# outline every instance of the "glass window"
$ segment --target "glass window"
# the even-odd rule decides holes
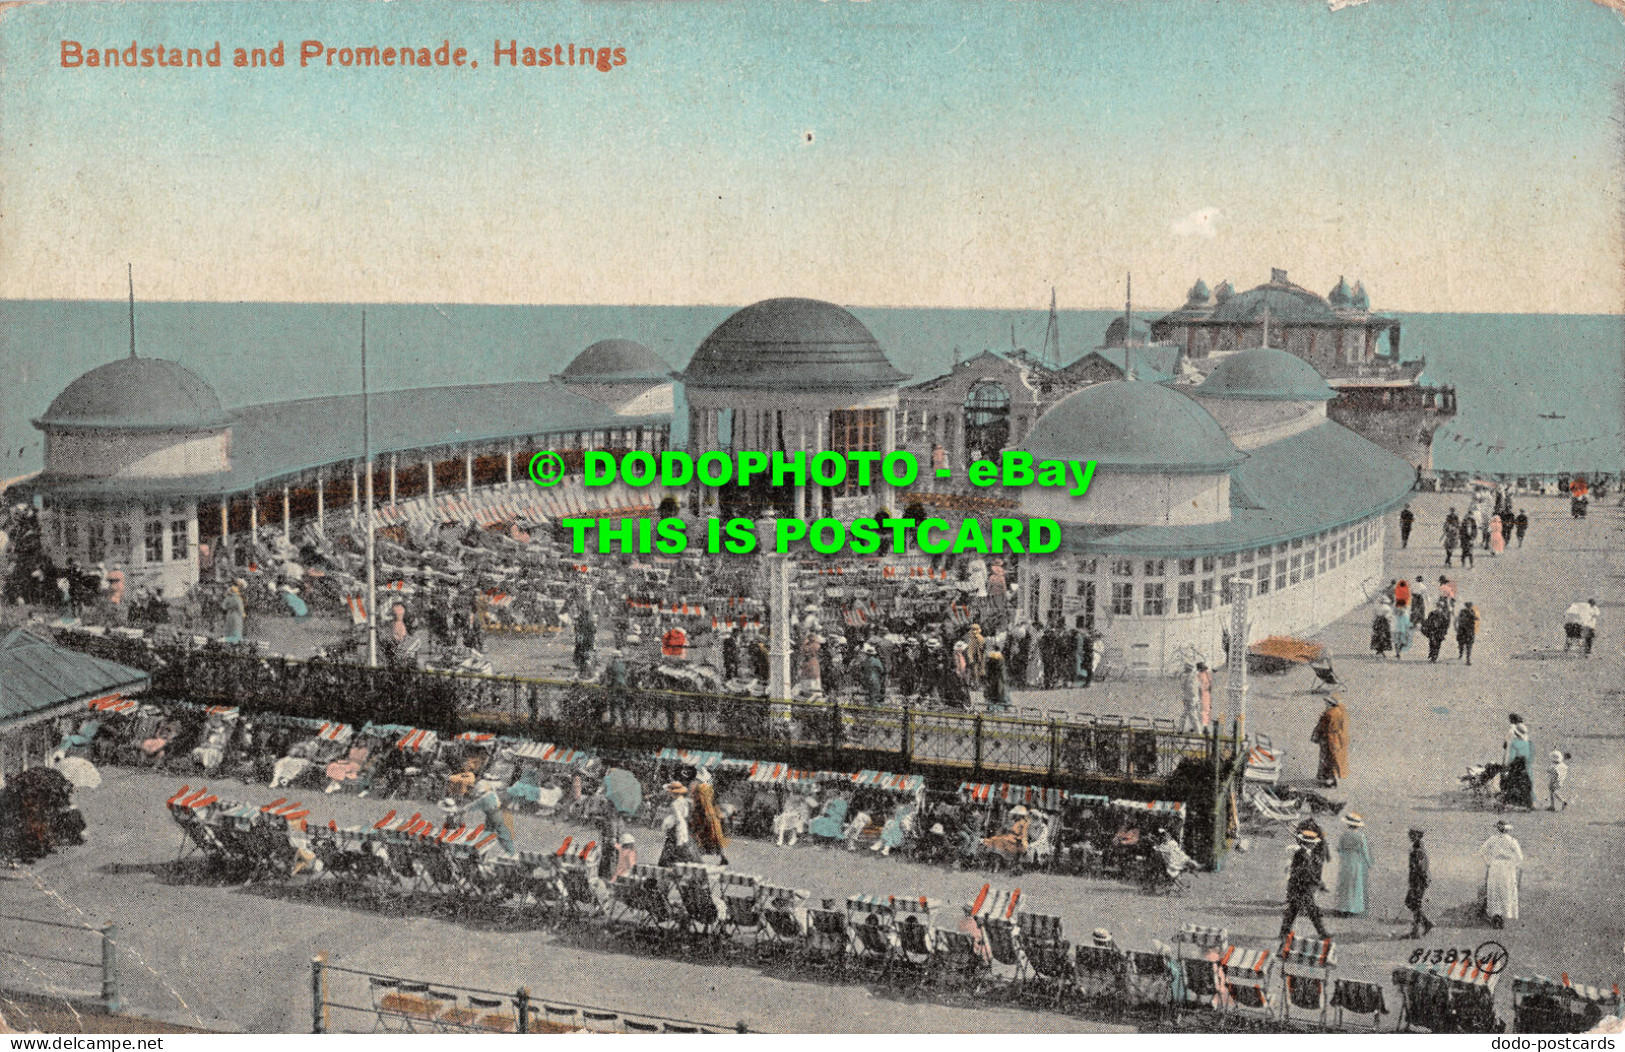
[[[163,543],[164,527],[161,521],[149,520],[145,526],[145,542],[144,546],[145,558],[147,562],[161,562],[163,557]]]
[[[1294,538],[1290,543],[1290,549],[1301,549],[1304,543],[1304,539],[1300,537],[1301,538]]]
[[[1256,553],[1252,550],[1248,550],[1239,554],[1242,562],[1246,563],[1250,563],[1254,561]]]
[[[1262,596],[1269,593],[1271,581],[1269,574],[1267,565],[1261,568],[1262,572],[1258,578],[1255,594]]]
[[[1113,582],[1112,587],[1112,614],[1117,615],[1133,615],[1133,583],[1123,583]]]
[[[1275,563],[1275,589],[1278,591],[1287,587],[1288,562],[1283,558]]]
[[[1224,554],[1221,560],[1221,568],[1228,569],[1234,568],[1237,564],[1237,555],[1234,553]],[[1250,552],[1248,557],[1250,560]]]
[[[114,559],[128,561],[131,557],[131,531],[128,521],[114,521],[111,527],[111,554]]]
[[[1322,544],[1318,549],[1318,569],[1320,573],[1326,572],[1328,563],[1328,545]]]
[[[64,546],[68,550],[76,553],[80,545],[80,529],[77,521],[70,519],[64,524]]]
[[[1196,569],[1196,559],[1192,558],[1188,559],[1179,559],[1179,574],[1183,576],[1195,575]]]
[[[1189,614],[1195,612],[1196,606],[1196,582],[1192,580],[1183,580],[1178,583],[1177,604],[1177,612],[1181,614]]]
[[[1285,542],[1281,542],[1274,546],[1275,555],[1286,555],[1289,545]]]
[[[1134,565],[1133,560],[1127,559],[1114,560],[1112,572],[1114,576],[1123,577],[1132,577],[1134,572]]]
[[[1164,576],[1166,572],[1166,560],[1144,560],[1144,575],[1150,577]]]
[[[64,521],[60,513],[52,515],[52,530],[54,547],[60,550],[63,546],[64,536]]]
[[[1314,552],[1307,552],[1304,557],[1303,578],[1306,581],[1316,577],[1316,561]]]
[[[1159,583],[1147,583],[1144,587],[1144,606],[1143,613],[1147,616],[1161,616],[1166,614],[1166,603],[1165,584]]]
[[[178,561],[186,559],[189,553],[188,538],[188,523],[184,520],[173,520],[171,524],[171,560]]]
[[[1303,558],[1301,554],[1293,555],[1290,559],[1288,584],[1295,585],[1302,581],[1302,572]]]
[[[1081,573],[1087,575],[1094,575],[1098,573],[1098,559],[1092,557],[1081,560],[1080,569]]]
[[[1233,587],[1235,578],[1231,575],[1223,575],[1220,579],[1220,601],[1222,605],[1229,605],[1232,601],[1234,592]]]
[[[94,562],[104,560],[106,553],[106,532],[103,524],[98,521],[92,521],[87,527],[88,546],[87,551],[88,559]]]
[[[1203,578],[1201,585],[1201,591],[1198,598],[1200,609],[1204,611],[1213,611],[1215,600],[1215,582],[1213,577]]]
[[[1215,558],[1212,556],[1207,556],[1202,558],[1202,564],[1201,568],[1203,573],[1212,573],[1215,569]]]

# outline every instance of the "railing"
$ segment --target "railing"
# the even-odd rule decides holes
[[[778,700],[752,696],[609,687],[591,683],[390,668],[256,656],[218,647],[160,647],[146,641],[63,633],[62,642],[152,672],[152,693],[201,703],[239,706],[245,710],[350,722],[403,723],[448,734],[474,728],[607,751],[646,751],[667,746],[719,749],[736,756],[839,770],[877,769],[922,774],[939,789],[953,790],[960,780],[1021,782],[1143,799],[1160,797],[1185,801],[1197,814],[1215,810],[1243,751],[1235,735],[1179,733],[1169,721],[1086,715],[1067,719],[845,704],[839,701]]]
[[[750,1032],[743,1022],[723,1025],[534,996],[525,986],[510,993],[335,966],[319,955],[311,959],[311,1033],[352,1033],[380,1031],[411,1033],[571,1033],[575,1032],[713,1034]],[[359,1017],[353,1030],[345,1024]]]
[[[119,993],[116,927],[111,921],[98,928],[85,924],[73,924],[22,916],[0,914],[0,921],[12,922],[0,929],[6,943],[0,946],[0,958],[20,964],[6,970],[11,979],[21,980],[26,987],[28,978],[47,989],[38,992],[73,1000],[87,993],[82,977],[86,971],[95,972],[100,984],[100,1003],[107,1013],[116,1013],[123,1007]],[[85,940],[62,934],[96,935],[99,957],[88,960],[66,955],[83,952]]]

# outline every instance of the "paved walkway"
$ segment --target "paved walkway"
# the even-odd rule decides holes
[[[1342,947],[1343,974],[1381,980],[1421,944],[1401,939],[1407,826],[1427,828],[1434,873],[1429,910],[1439,925],[1427,946],[1475,946],[1493,935],[1472,916],[1482,870],[1475,853],[1497,816],[1469,806],[1457,782],[1465,765],[1498,758],[1508,711],[1519,711],[1531,726],[1537,758],[1558,746],[1572,753],[1572,805],[1566,812],[1513,815],[1529,865],[1523,880],[1524,918],[1492,936],[1510,949],[1510,972],[1568,973],[1577,981],[1602,984],[1622,977],[1625,797],[1625,729],[1621,729],[1621,515],[1609,507],[1578,523],[1568,518],[1566,502],[1532,499],[1526,503],[1534,521],[1526,547],[1459,573],[1462,594],[1486,613],[1474,664],[1378,661],[1366,649],[1370,611],[1358,610],[1323,633],[1341,679],[1353,726],[1352,776],[1342,789],[1350,807],[1364,813],[1375,858],[1369,916],[1328,921]],[[81,794],[91,843],[49,858],[28,873],[0,874],[0,911],[119,920],[134,965],[126,969],[130,1001],[211,1027],[294,1032],[308,1027],[308,957],[321,950],[347,966],[498,989],[527,985],[540,995],[774,1030],[994,1031],[1106,1029],[1099,1023],[1045,1013],[936,1005],[744,967],[678,964],[560,943],[548,934],[279,897],[259,889],[173,884],[164,875],[180,837],[161,804],[183,779],[109,769],[103,789]],[[1262,830],[1183,898],[1149,898],[1117,882],[1033,873],[1021,881],[1033,909],[1061,914],[1074,937],[1103,924],[1131,947],[1169,936],[1183,919],[1226,924],[1238,935],[1267,938],[1278,926],[1288,840],[1280,830]],[[984,878],[869,855],[741,842],[729,851],[736,867],[833,897],[858,892],[929,894],[958,905],[974,894]],[[1302,670],[1253,680],[1248,724],[1288,748],[1287,778],[1312,776],[1314,756],[1307,737],[1322,704]],[[1170,681],[1109,682],[1091,690],[1042,693],[1033,702],[1125,714],[1170,715],[1177,709],[1177,683]],[[1603,604],[1603,627],[1591,661],[1561,654],[1561,612],[1575,598],[1596,594]],[[1439,551],[1429,543],[1390,553],[1389,576],[1441,573]],[[373,818],[397,803],[317,795],[316,817]],[[520,821],[520,844],[552,847],[569,828],[529,817]],[[1431,541],[1449,497],[1424,496],[1413,504],[1421,520],[1413,539]],[[280,793],[230,784],[226,794],[267,802]]]

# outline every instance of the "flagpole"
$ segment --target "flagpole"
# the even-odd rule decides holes
[[[361,326],[361,366],[363,405],[364,456],[366,468],[366,523],[365,548],[367,564],[367,599],[366,620],[368,632],[368,667],[377,667],[376,590],[373,460],[370,445],[370,400],[367,379],[365,332],[365,311],[363,311]]]

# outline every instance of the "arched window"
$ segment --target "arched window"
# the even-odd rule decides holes
[[[979,382],[970,389],[965,404],[965,432],[966,450],[969,459],[995,454],[1007,444],[1010,438],[1010,415],[1011,397],[1007,389],[997,381],[985,380]]]

